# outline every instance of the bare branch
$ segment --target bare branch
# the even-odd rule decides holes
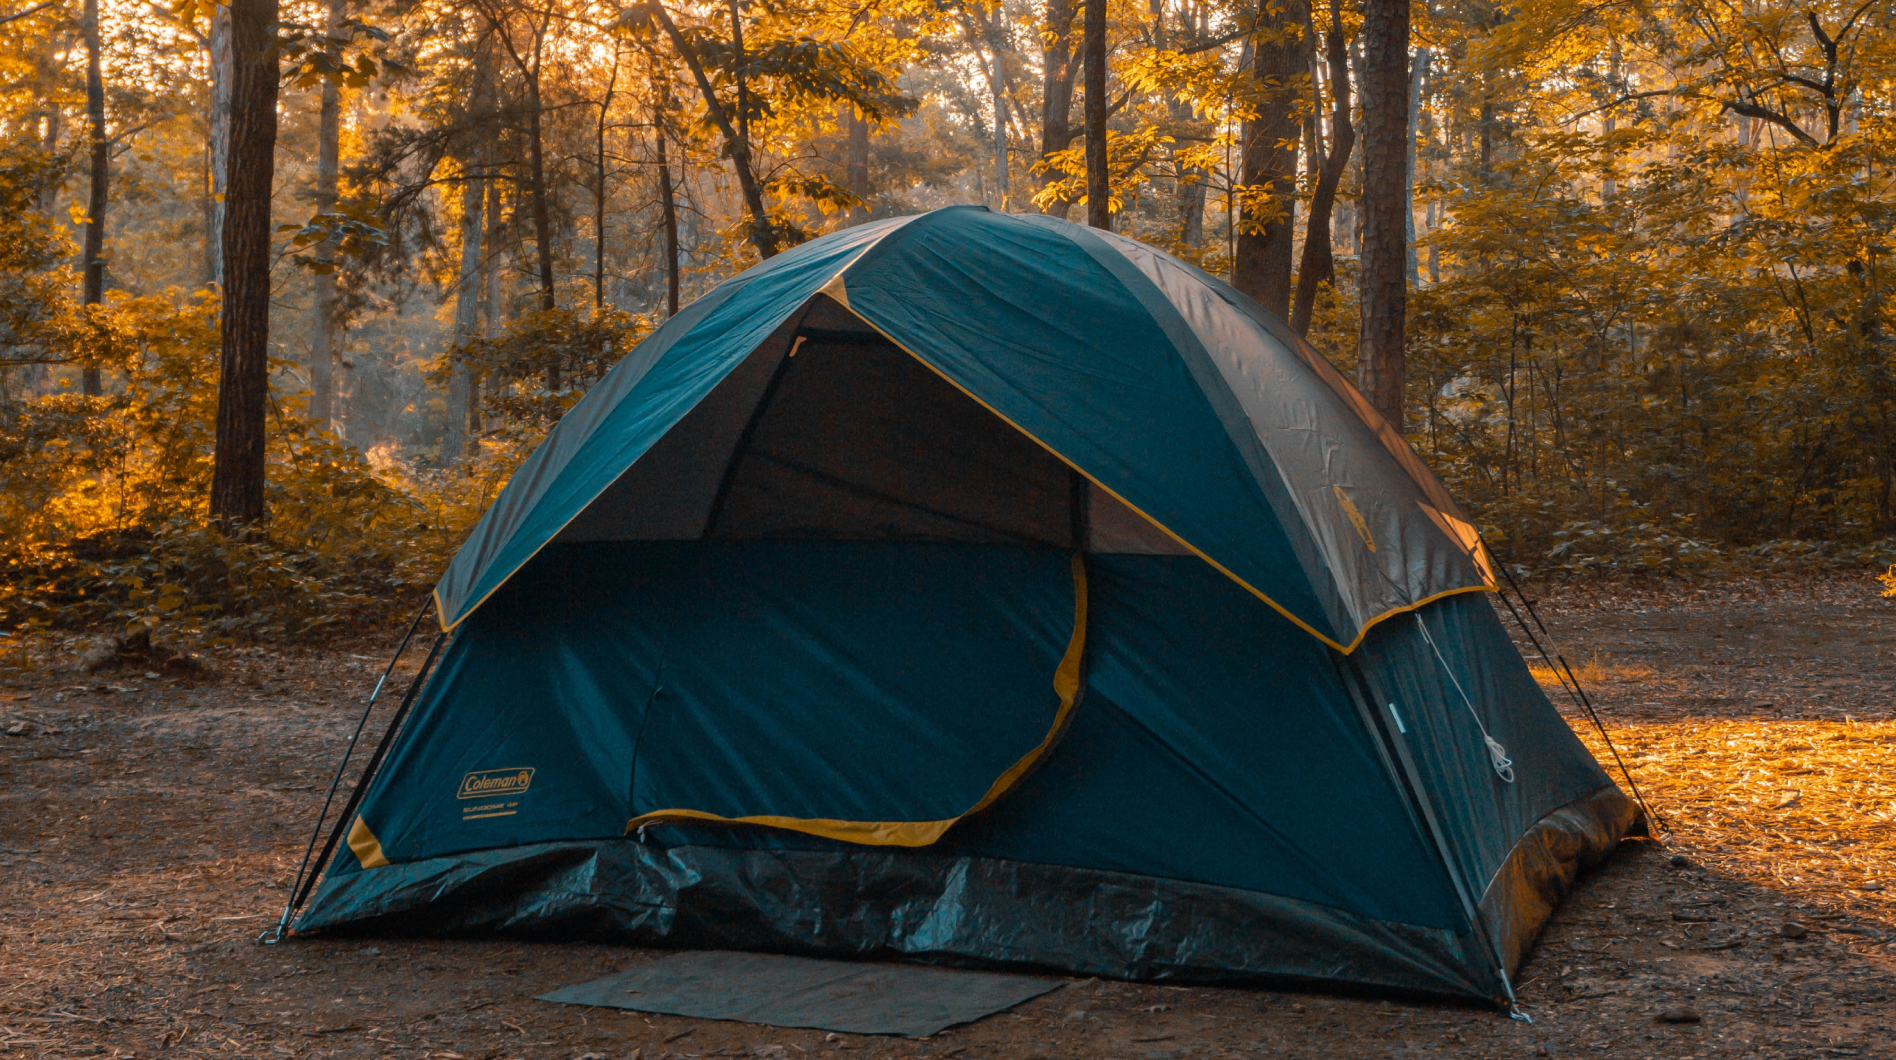
[[[1805,143],[1814,146],[1819,146],[1819,141],[1801,128],[1790,118],[1757,104],[1740,101],[1724,101],[1722,105],[1724,109],[1744,116],[1762,120],[1783,128]]]
[[[42,3],[10,15],[0,16],[0,26],[29,16],[51,7],[62,4],[65,0],[45,0]]]

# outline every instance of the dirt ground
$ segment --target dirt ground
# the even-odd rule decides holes
[[[205,653],[219,676],[201,679],[136,668],[90,673],[62,668],[83,645],[55,645],[29,670],[0,667],[0,1054],[44,1057],[389,1056],[462,1060],[844,1055],[870,1060],[909,1058],[1596,1057],[1896,1057],[1896,685],[1896,606],[1869,578],[1666,588],[1543,587],[1542,612],[1594,694],[1636,779],[1673,830],[1663,843],[1633,843],[1580,882],[1517,977],[1528,1024],[1479,1009],[1251,989],[1176,988],[1079,979],[1016,1010],[924,1040],[848,1036],[557,1006],[531,996],[654,958],[655,953],[618,947],[417,940],[297,941],[266,948],[252,941],[279,911],[330,768],[390,645],[373,642],[320,650],[228,649]],[[1599,751],[1599,737],[1554,689],[1568,718]]]

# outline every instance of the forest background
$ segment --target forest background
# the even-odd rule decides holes
[[[1084,6],[1072,0],[769,0],[621,5],[607,0],[334,0],[232,4],[48,0],[0,16],[0,629],[13,641],[42,628],[164,627],[187,639],[295,635],[374,624],[423,592],[520,460],[591,383],[683,303],[780,248],[862,221],[957,203],[1068,216],[1107,202],[1112,227],[1223,275],[1282,312],[1348,374],[1357,371],[1366,222],[1362,88],[1375,89],[1360,0],[1097,0],[1105,79],[1092,104],[1108,135],[1088,144]],[[1736,567],[1875,567],[1896,562],[1896,347],[1882,282],[1896,224],[1896,7],[1883,0],[1437,1],[1408,10],[1406,204],[1404,430],[1507,562],[1526,572],[1673,574]],[[215,515],[221,362],[236,334],[268,345],[255,438],[263,514],[236,533]],[[228,161],[275,115],[269,188],[227,187]],[[1088,195],[1087,148],[1103,149],[1108,195]],[[224,273],[235,245],[268,290]],[[227,242],[226,221],[270,238]]]

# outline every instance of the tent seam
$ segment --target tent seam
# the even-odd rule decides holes
[[[556,530],[518,564],[491,589],[463,611],[459,617],[451,624],[445,624],[441,627],[443,632],[450,632],[457,627],[483,605],[516,574],[535,558],[542,551],[549,545],[569,526],[576,520],[594,503],[635,465],[646,454],[641,454],[640,458],[627,463],[613,479],[604,484],[597,492],[582,505]],[[910,225],[902,224],[894,227],[868,243],[859,252],[838,268],[837,272],[825,283],[824,288],[837,283],[852,265],[894,233],[906,229]],[[440,582],[437,582],[435,589],[437,602],[437,616],[445,615],[439,606]],[[773,329],[773,335],[776,328],[780,328],[796,311],[793,311],[777,323]],[[679,336],[678,342],[682,342],[698,325],[694,324],[685,334]],[[742,360],[747,360],[750,354],[732,365],[733,372],[738,364],[742,364]],[[806,309],[809,299],[798,306],[799,310]],[[823,293],[823,288],[811,294],[811,297]],[[654,361],[651,368],[656,368],[658,361]],[[625,396],[629,397],[632,392],[629,388]],[[691,409],[687,409],[684,413],[688,415]],[[714,307],[710,312],[715,312],[718,307]],[[663,359],[664,354],[660,354],[660,360]],[[696,409],[696,403],[691,407]],[[707,391],[705,397],[711,392]],[[665,353],[670,353],[669,348]],[[711,389],[715,389],[716,383]],[[704,400],[701,396],[700,401]],[[711,314],[707,313],[707,317]]]
[[[894,345],[1014,429],[1031,440],[1234,582],[1264,602],[1298,627],[1328,646],[1346,655],[1352,654],[1374,626],[1393,616],[1415,610],[1448,596],[1468,592],[1496,592],[1489,584],[1455,587],[1431,595],[1413,603],[1388,610],[1364,622],[1354,638],[1347,645],[1317,630],[1303,619],[1243,579],[1198,547],[1108,486],[1077,463],[1002,413],[946,372],[910,348],[852,306],[848,306],[850,312]]]

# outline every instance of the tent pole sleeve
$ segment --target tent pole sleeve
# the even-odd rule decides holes
[[[434,600],[432,593],[415,614],[389,663],[373,688],[329,786],[321,810],[313,825],[308,843],[290,892],[291,896],[277,924],[259,936],[259,942],[272,945],[281,938],[296,905],[295,896],[301,889],[324,823],[344,775],[349,761],[385,684]]]
[[[314,868],[301,883],[285,913],[285,922],[307,899],[336,848],[351,816],[359,806],[363,796],[391,745],[416,697],[426,680],[432,665],[449,634],[438,633],[414,680],[410,685],[376,748],[338,817],[320,856],[314,862]]]

